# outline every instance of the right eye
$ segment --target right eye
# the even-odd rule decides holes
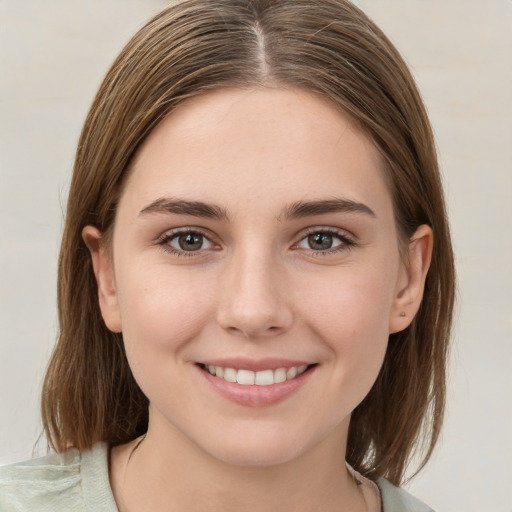
[[[164,249],[172,253],[185,256],[188,253],[192,253],[213,248],[214,244],[204,235],[197,231],[187,230],[185,231],[179,231],[166,234],[159,242]]]

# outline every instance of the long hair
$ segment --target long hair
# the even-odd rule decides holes
[[[48,440],[55,450],[63,451],[70,446],[83,450],[102,440],[115,445],[129,441],[147,430],[148,402],[134,380],[124,352],[122,335],[110,332],[102,321],[90,256],[80,234],[85,225],[95,225],[107,239],[112,229],[117,205],[130,164],[139,147],[158,123],[187,99],[218,88],[271,86],[303,89],[319,95],[348,115],[373,142],[384,159],[398,233],[403,247],[419,225],[428,224],[434,232],[433,256],[419,313],[405,331],[391,335],[383,366],[372,390],[352,414],[346,459],[358,470],[372,478],[382,476],[399,485],[414,449],[421,448],[420,468],[429,458],[438,438],[445,405],[445,371],[454,298],[455,281],[451,243],[434,141],[427,114],[410,72],[395,47],[367,16],[347,0],[186,0],[169,7],[153,18],[130,40],[108,72],[91,107],[78,144],[60,253],[58,278],[59,338],[47,371],[42,394],[42,417]]]

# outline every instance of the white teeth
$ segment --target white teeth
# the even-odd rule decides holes
[[[292,367],[288,369],[286,373],[287,380],[292,379],[297,375],[297,367]]]
[[[286,369],[284,368],[279,368],[274,371],[274,382],[277,383],[283,382],[286,381]]]
[[[237,383],[244,385],[254,385],[255,383],[255,374],[253,371],[247,370],[238,370],[237,375]]]
[[[304,373],[309,366],[303,365],[297,367],[281,368],[274,370],[269,369],[255,372],[254,371],[242,369],[238,370],[231,368],[224,368],[219,366],[205,365],[205,369],[212,375],[232,383],[237,383],[243,385],[251,385],[266,386],[283,382],[290,380]]]
[[[229,382],[237,382],[237,371],[231,368],[225,368],[224,371],[224,377],[223,375],[224,380],[228,381]]]
[[[274,384],[274,372],[271,370],[265,370],[263,371],[259,371],[255,373],[255,383],[256,385],[265,386]]]

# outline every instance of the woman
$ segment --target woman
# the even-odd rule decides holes
[[[438,438],[444,406],[445,365],[454,295],[453,259],[432,133],[414,81],[395,48],[363,13],[347,1],[187,1],[165,9],[135,35],[109,70],[87,118],[78,147],[59,264],[60,336],[44,383],[42,409],[46,435],[58,455],[3,469],[1,510],[259,510],[430,510],[398,488],[413,450],[423,442],[425,464]]]

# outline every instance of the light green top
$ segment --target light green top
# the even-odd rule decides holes
[[[44,457],[6,466],[0,468],[0,512],[118,512],[109,482],[108,467],[108,447],[104,444],[98,444],[92,450],[81,453],[73,449],[63,454],[52,454]],[[383,512],[434,512],[430,508],[403,490],[394,486],[384,479],[379,479],[377,483],[380,489],[383,503]]]

